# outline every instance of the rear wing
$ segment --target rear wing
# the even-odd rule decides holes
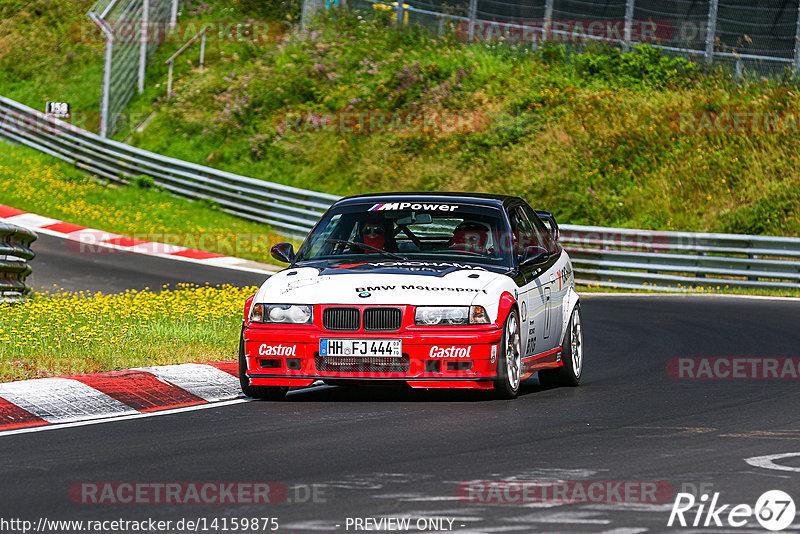
[[[559,228],[557,223],[553,214],[547,211],[538,210],[534,210],[535,213],[542,222],[549,228],[551,235],[556,242],[560,241],[559,240]]]

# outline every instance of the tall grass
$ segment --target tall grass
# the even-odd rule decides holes
[[[178,45],[163,45],[149,70],[147,91],[133,100],[127,110],[140,118],[155,113],[140,133],[126,127],[117,137],[149,150],[259,178],[339,194],[393,190],[462,190],[513,193],[524,197],[537,207],[553,210],[562,222],[662,229],[800,235],[799,123],[781,133],[681,131],[681,116],[726,113],[775,114],[790,118],[800,116],[798,89],[790,79],[762,79],[750,76],[739,84],[721,70],[708,71],[645,46],[624,54],[616,48],[589,47],[579,54],[555,43],[537,49],[501,43],[462,43],[454,32],[438,38],[417,30],[398,31],[389,20],[337,13],[319,20],[308,33],[293,29],[278,41],[264,43],[213,41],[207,46],[206,69],[199,70],[192,51],[177,63],[174,95],[165,95],[163,61]],[[99,97],[99,48],[66,39],[66,22],[50,24],[47,38],[59,44],[39,50],[14,38],[21,35],[37,43],[37,30],[50,22],[42,0],[30,2],[13,1],[4,10],[14,16],[0,28],[0,92],[41,107],[45,99],[74,100],[93,110]],[[341,112],[376,111],[429,116],[450,111],[478,116],[471,131],[423,131],[415,128],[375,133],[307,128]],[[259,16],[245,0],[232,3],[211,1],[187,16],[198,20],[245,19]],[[81,16],[87,6],[70,0],[51,0],[61,6],[64,20]],[[28,53],[34,61],[20,61]]]
[[[256,287],[242,288],[181,285],[171,289],[131,291],[113,295],[79,292],[59,292],[34,295],[31,301],[23,305],[0,304],[0,382],[21,379],[96,372],[140,366],[231,359],[235,359],[244,300],[255,292]]]

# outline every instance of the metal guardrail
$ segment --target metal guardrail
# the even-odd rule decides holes
[[[561,225],[561,241],[571,256],[578,283],[613,287],[681,291],[694,287],[736,287],[782,289],[800,289],[800,238],[655,231],[587,226]],[[310,230],[325,210],[340,197],[301,189],[238,175],[160,155],[106,139],[58,120],[45,118],[44,114],[0,96],[0,137],[34,148],[62,159],[89,173],[122,184],[139,175],[150,176],[156,184],[173,193],[191,198],[212,200],[228,213],[271,225],[285,234],[303,236]]]
[[[268,224],[289,235],[305,235],[326,209],[340,197],[247,177],[164,156],[104,138],[60,120],[46,117],[43,113],[4,97],[0,97],[0,136],[10,141],[28,146],[59,158],[89,173],[116,183],[127,183],[132,179],[143,175],[152,178],[155,184],[175,194],[195,199],[207,199],[217,204],[223,211],[248,219]]]
[[[25,282],[26,277],[31,273],[31,269],[27,262],[34,258],[35,254],[30,247],[31,243],[37,239],[37,234],[28,229],[5,223],[0,223],[0,302],[17,302],[24,301],[30,289]]]
[[[653,289],[673,291],[687,291],[693,288],[721,288],[800,289],[800,238],[707,233],[670,232],[567,225],[561,225],[561,242],[569,253],[574,266],[576,279],[579,283],[620,288]]]

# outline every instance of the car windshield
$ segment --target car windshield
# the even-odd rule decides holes
[[[372,202],[350,204],[329,210],[299,250],[295,261],[323,261],[340,262],[386,259],[417,261],[449,261],[499,267],[510,267],[512,260],[508,252],[506,221],[503,211],[498,207],[464,204],[455,199],[450,201],[376,203]]]

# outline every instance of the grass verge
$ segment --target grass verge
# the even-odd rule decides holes
[[[30,148],[13,145],[0,141],[0,203],[40,215],[149,241],[164,242],[267,263],[279,264],[269,254],[270,245],[288,240],[274,232],[267,226],[244,220],[225,213],[206,202],[187,200],[153,188],[134,186],[121,187],[99,183],[67,164]]]
[[[34,295],[28,303],[21,305],[0,304],[0,382],[72,374],[89,373],[141,366],[232,359],[237,357],[237,342],[244,301],[258,289],[254,287],[241,288],[182,285],[172,290],[152,291],[128,291],[118,294],[60,292]]]
[[[205,71],[181,64],[172,96],[157,99],[155,117],[144,130],[131,136],[132,145],[241,174],[337,194],[393,190],[461,190],[518,194],[535,206],[553,211],[561,222],[632,228],[784,235],[800,235],[800,149],[795,142],[800,99],[792,81],[750,78],[739,84],[722,70],[711,71],[645,46],[624,54],[615,48],[589,47],[584,53],[570,53],[564,46],[546,45],[533,52],[529,47],[489,43],[463,43],[454,34],[436,38],[422,32],[398,31],[388,21],[339,15],[319,21],[312,31],[290,33],[277,44],[215,43],[209,48]],[[715,130],[716,118],[738,114],[751,118],[778,117],[781,127],[767,132],[757,124],[742,132]],[[439,117],[447,112],[462,114],[466,129],[408,126],[408,117]],[[384,122],[362,125],[356,113],[383,112]],[[151,109],[152,102],[137,98],[130,108]]]
[[[792,79],[747,77],[740,84],[723,70],[708,70],[645,46],[623,54],[617,48],[589,47],[581,54],[553,44],[538,47],[461,42],[457,31],[438,37],[416,31],[398,31],[389,20],[339,14],[319,21],[309,32],[291,31],[277,42],[215,39],[207,44],[205,69],[197,69],[197,50],[192,49],[176,63],[174,95],[165,95],[165,60],[180,44],[166,42],[152,59],[144,94],[135,96],[127,108],[133,122],[156,112],[144,130],[129,137],[132,144],[171,156],[249,176],[331,193],[346,194],[386,190],[469,190],[518,194],[535,206],[553,211],[562,222],[618,227],[800,236],[800,148],[796,142],[800,113],[800,94]],[[71,101],[73,110],[94,113],[98,105],[102,44],[75,41],[69,29],[85,18],[86,0],[12,0],[0,6],[0,92],[42,110],[45,100]],[[347,129],[320,127],[345,113],[374,111],[407,116],[454,112],[478,115],[480,128],[446,133],[409,128],[392,131],[354,131],[352,117]],[[182,21],[248,21],[279,13],[261,9],[275,2],[212,0],[185,12]],[[741,132],[716,128],[717,118],[739,114],[752,123]],[[125,127],[116,138],[127,139],[132,131]]]

